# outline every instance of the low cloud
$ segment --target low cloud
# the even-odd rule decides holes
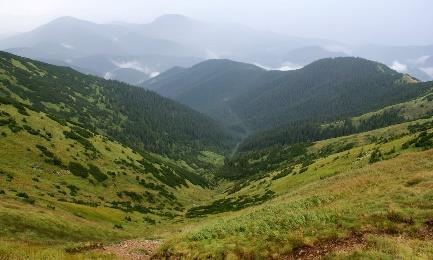
[[[304,66],[297,65],[289,62],[285,62],[283,63],[278,67],[270,67],[260,64],[256,62],[256,63],[253,64],[263,69],[268,70],[274,70],[287,71],[299,69],[303,67]]]
[[[423,67],[425,68],[421,68],[419,69],[425,73],[430,76],[431,79],[433,79],[433,67]]]
[[[413,59],[409,60],[410,63],[416,66],[424,65],[426,62],[431,56],[429,55],[423,55],[425,56],[421,56],[415,59]]]
[[[278,70],[284,71],[295,70],[302,68],[303,66],[291,63],[292,62],[286,62],[282,63],[280,68]]]
[[[398,61],[394,61],[390,67],[392,69],[398,72],[402,73],[407,72],[408,67],[407,66],[406,64],[401,63]]]
[[[67,49],[75,49],[75,47],[69,44],[65,43],[61,43],[61,46]]]
[[[211,50],[206,50],[206,58],[209,59],[219,59],[220,57],[217,53]]]
[[[112,79],[112,74],[110,72],[106,72],[104,76],[104,79],[108,80]]]
[[[156,72],[152,72],[149,76],[151,78],[153,78],[159,75],[161,73],[154,71]]]
[[[116,61],[112,60],[112,62],[116,67],[126,69],[133,69],[141,72],[150,77],[154,77],[160,73],[156,71],[155,71],[147,66],[146,65],[142,65],[139,61],[134,60],[130,61]]]

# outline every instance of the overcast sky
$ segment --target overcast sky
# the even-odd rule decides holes
[[[207,21],[242,24],[253,28],[269,30],[295,36],[335,40],[347,43],[371,43],[392,45],[423,44],[433,44],[433,0],[258,0],[0,0],[0,34],[12,32],[26,31],[60,16],[72,16],[97,22],[123,21],[128,22],[145,23],[163,14],[172,13],[182,14],[194,18]]]

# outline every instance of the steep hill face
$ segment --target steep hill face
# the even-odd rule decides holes
[[[183,68],[175,68],[166,72],[155,78],[143,83],[142,86],[155,91],[162,95],[169,97],[189,106],[227,124],[234,124],[239,123],[239,118],[231,110],[230,106],[232,99],[245,94],[255,85],[260,84],[266,77],[266,71],[254,65],[226,60],[209,60],[187,69]]]
[[[45,241],[52,246],[52,241],[78,241],[101,240],[127,237],[136,232],[144,233],[156,224],[183,215],[186,209],[193,203],[197,203],[207,195],[202,193],[209,185],[207,180],[183,164],[166,158],[145,152],[138,152],[122,144],[77,125],[63,121],[51,115],[26,108],[7,97],[1,97],[0,102],[0,211],[1,238],[12,237],[41,242]],[[198,198],[190,194],[202,194]]]
[[[204,62],[188,69],[177,69],[145,82],[143,86],[175,99],[226,123],[235,115],[239,123],[254,131],[267,129],[290,122],[305,120],[323,121],[355,115],[409,99],[417,96],[426,89],[422,84],[415,84],[416,80],[390,69],[382,64],[358,58],[345,57],[324,59],[315,62],[301,69],[293,71],[267,71],[251,65],[233,62],[226,60],[222,61],[214,60]]]
[[[223,130],[213,121],[207,117],[173,101],[162,97],[153,92],[117,82],[104,80],[96,77],[83,75],[69,68],[54,66],[19,57],[3,52],[0,55],[0,94],[2,98],[13,100],[37,111],[47,112],[61,119],[73,122],[96,132],[103,134],[141,151],[150,151],[171,156],[175,158],[192,159],[197,152],[203,150],[222,151],[226,146],[229,139]]]

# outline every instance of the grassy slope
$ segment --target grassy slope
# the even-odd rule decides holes
[[[355,144],[353,148],[340,152],[335,152],[317,159],[304,173],[299,173],[299,165],[287,176],[272,181],[272,176],[279,174],[278,170],[250,183],[235,193],[222,195],[224,197],[232,197],[260,192],[269,189],[277,192],[280,196],[264,204],[233,213],[224,213],[204,219],[204,223],[183,234],[168,241],[161,250],[188,257],[223,256],[241,257],[254,256],[279,257],[292,254],[297,248],[333,239],[340,239],[348,236],[353,232],[362,232],[373,233],[367,237],[367,247],[360,251],[351,251],[340,257],[360,257],[379,258],[410,257],[433,258],[433,243],[418,236],[426,227],[426,222],[432,220],[433,212],[433,175],[432,150],[425,151],[412,145],[405,149],[401,148],[404,143],[417,137],[419,133],[410,133],[407,128],[412,122],[350,136],[321,141],[308,148],[311,154],[331,144],[335,146],[351,143]],[[374,148],[379,148],[382,153],[382,162],[369,163]],[[418,120],[417,123],[432,122],[429,120]],[[395,235],[403,235],[399,240]]]
[[[54,115],[58,118],[76,123],[101,134],[112,138],[140,152],[151,151],[160,154],[167,155],[171,158],[181,159],[200,164],[195,157],[203,150],[223,151],[231,143],[231,139],[218,124],[206,116],[178,103],[160,96],[153,92],[115,81],[109,81],[96,77],[83,74],[66,67],[55,66],[23,58],[0,51],[0,99],[22,103],[34,110],[48,113]]]
[[[27,115],[20,114],[15,106],[0,104],[0,190],[0,236],[2,240],[0,248],[0,257],[16,252],[11,248],[24,247],[19,253],[38,254],[37,251],[56,254],[64,254],[63,247],[86,241],[109,241],[136,236],[160,237],[171,224],[179,220],[184,213],[184,209],[208,200],[213,192],[206,188],[186,182],[173,187],[156,178],[154,169],[144,167],[142,162],[152,163],[155,168],[167,169],[173,172],[166,176],[172,180],[177,173],[183,180],[185,172],[190,176],[198,176],[181,164],[160,156],[149,154],[141,155],[126,147],[99,135],[87,138],[97,151],[96,155],[76,140],[65,137],[63,132],[73,129],[73,124],[62,125],[51,119],[44,113],[26,110]],[[66,167],[70,161],[78,162],[86,167],[88,163],[96,165],[109,179],[100,182],[90,175],[86,178],[75,176]],[[51,157],[43,154],[37,145],[43,146],[61,160],[63,165],[56,165],[49,161]],[[6,122],[13,118],[17,127],[29,126],[32,130],[22,129],[14,133]],[[39,245],[29,245],[11,241],[28,241]],[[134,198],[124,192],[134,192],[140,197]],[[51,250],[44,249],[47,245],[59,245]],[[142,181],[158,187],[143,186]],[[118,204],[117,209],[114,201],[127,204]],[[155,172],[166,174],[162,169]],[[136,205],[140,208],[130,209]]]
[[[85,241],[104,242],[131,237],[162,237],[168,239],[159,252],[168,251],[190,257],[219,256],[223,254],[234,257],[290,255],[297,248],[333,238],[341,239],[355,232],[372,232],[367,237],[367,246],[361,251],[350,251],[343,254],[335,253],[332,257],[411,257],[416,255],[428,258],[432,256],[432,241],[420,239],[416,234],[425,228],[425,223],[433,214],[431,203],[433,196],[432,151],[422,151],[412,145],[402,150],[402,144],[418,136],[419,132],[409,132],[408,125],[430,123],[432,119],[424,119],[359,134],[316,142],[307,148],[309,154],[318,154],[324,150],[329,152],[318,158],[301,173],[301,165],[295,165],[294,170],[287,176],[272,180],[288,165],[282,163],[280,168],[252,179],[245,185],[233,191],[233,185],[227,182],[216,190],[210,190],[191,185],[175,188],[164,185],[165,189],[174,194],[184,209],[176,211],[170,200],[166,200],[155,192],[157,203],[166,206],[154,214],[144,214],[109,208],[111,200],[130,200],[116,195],[118,191],[136,191],[142,193],[146,190],[137,183],[136,176],[149,182],[159,183],[152,174],[139,172],[127,166],[114,163],[119,158],[138,164],[142,157],[131,150],[97,135],[90,140],[101,154],[95,159],[89,158],[84,147],[78,142],[64,137],[63,130],[71,130],[72,125],[64,126],[50,119],[44,114],[27,110],[28,116],[19,113],[15,106],[1,105],[0,110],[11,114],[0,118],[14,117],[19,126],[26,124],[41,132],[52,133],[51,141],[23,130],[13,134],[8,125],[0,126],[0,145],[8,148],[1,150],[0,162],[2,173],[0,177],[0,187],[6,194],[0,195],[0,230],[2,237],[0,255],[11,258],[77,258],[102,257],[96,253],[87,252],[71,256],[64,249],[70,247],[76,247]],[[214,199],[249,197],[255,194],[263,195],[268,189],[280,196],[261,205],[234,212],[208,215],[204,218],[189,218],[160,216],[161,212],[182,214],[190,207],[207,204]],[[75,158],[84,165],[91,161],[104,171],[127,172],[101,183],[92,184],[87,180],[68,174],[58,176],[52,173],[65,171],[60,167],[47,163],[35,144],[43,145],[61,158],[64,164]],[[146,159],[162,165],[176,163],[168,159],[148,154]],[[381,149],[383,162],[368,163],[375,147]],[[203,159],[221,165],[221,158],[211,153],[202,153]],[[102,204],[97,207],[62,201],[61,197],[68,201],[75,199]],[[78,194],[73,197],[67,187],[70,183],[80,188]],[[26,192],[31,199],[17,197],[18,192]],[[158,207],[143,200],[142,205],[146,207]],[[156,225],[151,224],[146,217],[156,220]],[[123,229],[114,228],[115,223],[122,225]],[[397,238],[394,234],[404,234],[402,238]],[[341,147],[352,147],[342,152]]]

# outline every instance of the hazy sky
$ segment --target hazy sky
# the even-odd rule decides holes
[[[433,0],[110,0],[109,0],[0,0],[0,34],[4,33],[29,30],[56,17],[68,15],[97,22],[121,21],[145,23],[160,15],[170,13],[176,13],[207,21],[242,24],[253,28],[270,30],[295,36],[327,39],[350,43],[370,43],[400,45],[411,44],[433,44]]]

